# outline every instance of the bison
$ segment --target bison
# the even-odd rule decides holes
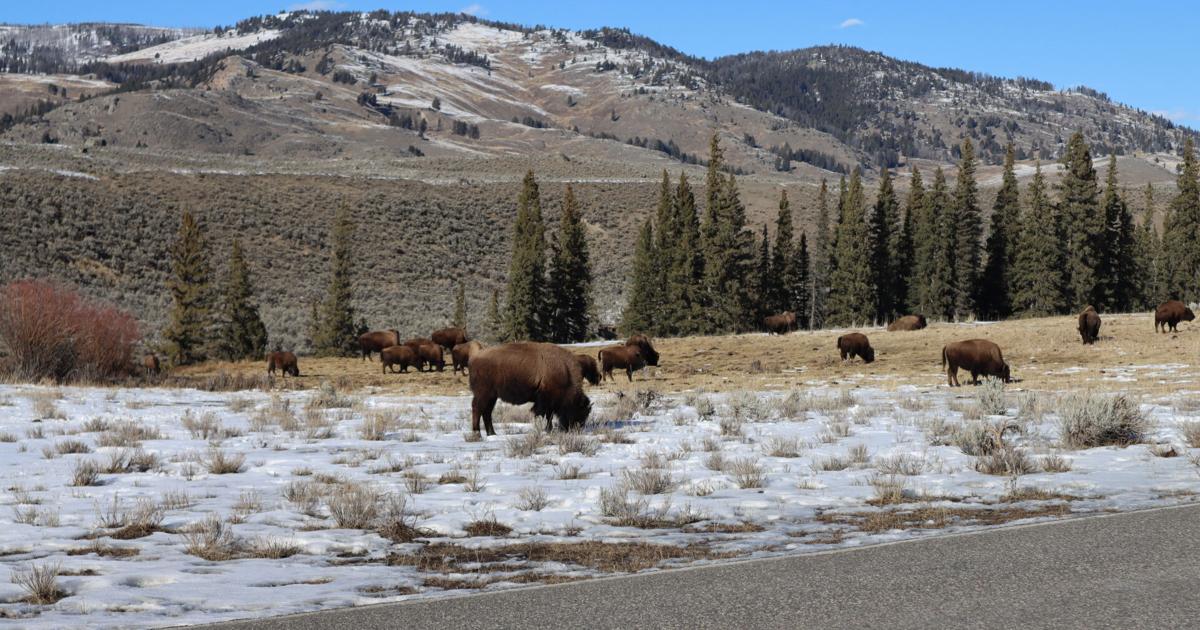
[[[640,334],[635,334],[626,341],[626,346],[633,346],[639,348],[646,365],[658,367],[660,355],[654,348],[650,340],[647,336]]]
[[[156,354],[152,353],[146,353],[142,359],[142,366],[145,373],[149,375],[158,375],[161,369],[160,361]]]
[[[483,345],[477,341],[469,341],[454,346],[451,351],[452,365],[452,371],[455,373],[461,372],[466,373],[469,367],[469,361],[471,356],[483,349]]]
[[[415,338],[405,341],[403,345],[409,347],[417,354],[419,361],[417,365],[419,371],[427,371],[425,367],[427,363],[429,367],[428,371],[432,371],[435,367],[438,372],[444,371],[444,355],[442,346],[429,339],[419,338]]]
[[[401,373],[406,373],[409,367],[420,367],[421,360],[418,354],[411,347],[403,345],[394,345],[383,349],[380,353],[380,359],[382,366],[383,373],[394,372],[393,367],[398,365]]]
[[[842,360],[852,359],[856,356],[862,359],[863,363],[870,363],[874,361],[875,355],[874,350],[870,345],[868,337],[861,333],[848,333],[837,338],[837,346]]]
[[[903,331],[913,331],[923,329],[927,327],[927,321],[924,315],[915,314],[917,315],[907,315],[899,318],[892,322],[887,328],[888,332]]]
[[[592,385],[598,385],[601,381],[601,375],[598,363],[595,359],[588,355],[576,354],[575,356],[579,364],[583,378]]]
[[[298,367],[297,357],[294,353],[283,351],[274,351],[267,354],[268,374],[273,377],[277,369],[281,371],[285,378],[289,374],[294,377],[299,377],[300,373]]]
[[[796,328],[797,317],[795,313],[790,310],[780,314],[768,316],[763,321],[765,327],[769,334],[777,334],[782,335],[788,333]]]
[[[441,346],[448,352],[452,351],[455,346],[467,343],[469,340],[465,329],[456,327],[448,327],[436,331],[432,333],[431,338],[433,342]]]
[[[383,330],[368,332],[360,335],[358,339],[363,360],[370,358],[372,353],[380,352],[385,348],[400,344],[400,335],[398,331],[394,330]]]
[[[1155,312],[1155,329],[1157,333],[1160,329],[1164,333],[1168,333],[1168,327],[1171,332],[1177,332],[1177,324],[1182,321],[1190,322],[1194,320],[1195,316],[1192,310],[1183,303],[1177,300],[1170,300],[1158,306]]]
[[[597,357],[601,373],[601,381],[606,376],[610,380],[615,380],[612,373],[614,369],[626,370],[628,380],[632,382],[632,372],[646,367],[647,362],[639,346],[626,345],[605,348],[598,351]]]
[[[972,373],[972,384],[978,384],[980,375],[1000,378],[1006,383],[1011,381],[1010,367],[1003,359],[1000,347],[991,341],[980,339],[973,339],[946,344],[942,352],[942,366],[947,370],[948,384],[952,387],[960,386],[957,375],[959,367]]]
[[[609,341],[617,339],[618,335],[616,328],[611,325],[600,325],[596,330],[596,336],[601,339]]]
[[[1098,340],[1098,336],[1101,325],[1101,318],[1095,310],[1093,306],[1089,305],[1085,309],[1078,317],[1078,330],[1081,336],[1083,345],[1093,344]]]
[[[495,435],[492,416],[497,400],[516,405],[532,402],[533,415],[546,418],[548,431],[553,427],[553,418],[557,416],[560,429],[566,430],[583,426],[591,410],[591,403],[582,388],[582,376],[579,363],[571,352],[551,344],[531,342],[518,342],[487,348],[473,355],[470,360],[469,385],[473,395],[472,406],[472,432],[479,434],[481,417],[488,435]]]

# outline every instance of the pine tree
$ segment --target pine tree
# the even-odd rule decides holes
[[[638,334],[661,334],[655,327],[654,313],[660,290],[654,272],[654,231],[653,218],[648,216],[642,225],[634,252],[631,272],[629,297],[622,315],[621,330],[629,335]]]
[[[1163,234],[1163,260],[1171,262],[1166,291],[1169,297],[1191,303],[1200,300],[1200,165],[1197,161],[1193,140],[1189,137],[1186,141],[1183,153],[1183,161],[1177,179],[1177,192],[1170,204],[1169,221]]]
[[[754,274],[751,278],[751,289],[755,302],[754,315],[755,321],[761,321],[764,317],[772,312],[774,305],[772,297],[780,291],[776,288],[780,284],[773,279],[772,260],[768,227],[765,223],[762,227],[762,234],[759,243],[759,252],[757,266]]]
[[[898,304],[899,291],[898,272],[894,248],[896,244],[896,219],[898,205],[889,168],[884,168],[881,176],[879,190],[873,210],[869,218],[868,231],[868,245],[872,278],[874,317],[877,322],[889,321],[896,316]]]
[[[705,317],[702,300],[703,286],[703,260],[699,222],[695,206],[695,198],[685,174],[681,173],[674,196],[672,219],[669,227],[671,256],[663,288],[665,292],[666,314],[659,324],[659,335],[680,335],[697,334],[705,329]]]
[[[1020,222],[1022,232],[1018,239],[1019,246],[1014,269],[1014,309],[1023,316],[1044,316],[1058,314],[1064,311],[1065,281],[1063,270],[1065,251],[1061,235],[1062,229],[1056,209],[1047,197],[1046,184],[1039,163],[1028,193],[1029,204]]]
[[[810,290],[810,260],[806,233],[801,233],[799,244],[794,250],[791,262],[788,266],[788,275],[785,284],[790,290],[788,297],[789,309],[796,313],[798,324],[803,327],[807,327],[810,308],[811,295]]]
[[[1097,178],[1090,152],[1081,132],[1077,132],[1072,135],[1063,158],[1064,174],[1059,186],[1059,213],[1066,242],[1066,273],[1068,309],[1074,311],[1088,304],[1099,305],[1104,303],[1103,287],[1097,267],[1107,258],[1104,219],[1097,200],[1098,194]]]
[[[707,309],[706,333],[731,332],[750,328],[755,326],[751,277],[753,266],[753,236],[745,227],[745,213],[735,177],[723,177],[720,168],[721,153],[714,134],[709,167],[709,183],[720,187],[718,191],[708,190],[707,195],[711,206],[706,209],[705,220],[701,227],[702,247],[704,258],[704,305]]]
[[[463,329],[467,329],[467,318],[466,307],[465,288],[463,282],[460,280],[457,285],[455,297],[454,310],[451,322],[451,326]]]
[[[1012,313],[1012,272],[1016,250],[1015,239],[1019,232],[1020,207],[1019,188],[1014,169],[1015,157],[1014,146],[1010,143],[1007,148],[1001,187],[998,192],[993,207],[989,233],[986,243],[987,260],[981,279],[978,308],[980,316],[985,319],[996,320],[1009,317]]]
[[[1136,257],[1136,236],[1132,215],[1118,187],[1116,155],[1110,155],[1105,190],[1102,203],[1106,225],[1106,257],[1099,267],[1102,271],[1101,276],[1105,300],[1103,308],[1109,311],[1130,312],[1136,300],[1138,271]]]
[[[802,320],[807,318],[807,310],[796,311],[797,306],[796,299],[799,291],[808,292],[808,286],[800,287],[795,284],[800,281],[797,277],[797,271],[794,267],[797,259],[793,244],[794,230],[791,208],[786,190],[782,190],[780,198],[778,214],[776,220],[776,236],[770,264],[770,278],[768,284],[767,301],[770,306],[766,309],[771,315],[791,310],[797,312],[797,316]]]
[[[211,275],[207,255],[207,246],[201,227],[190,213],[184,212],[175,242],[170,249],[172,274],[168,287],[172,300],[169,323],[162,333],[168,355],[174,364],[182,365],[204,360],[210,341],[209,331],[212,325]]]
[[[1144,203],[1142,223],[1136,234],[1135,244],[1138,285],[1136,300],[1132,310],[1146,310],[1164,301],[1159,266],[1159,258],[1161,250],[1161,241],[1155,225],[1154,214],[1153,186],[1148,182],[1143,195]]]
[[[897,247],[904,291],[904,312],[920,310],[919,288],[929,280],[921,274],[926,273],[918,265],[918,252],[922,250],[925,242],[932,238],[931,224],[925,215],[924,185],[919,171],[913,166],[910,180],[909,191],[905,205],[905,223],[902,229],[900,245]]]
[[[267,332],[254,301],[254,291],[249,271],[239,241],[235,239],[232,245],[220,309],[220,322],[218,343],[219,355],[228,360],[257,359],[263,358],[267,345]]]
[[[545,307],[545,228],[542,214],[539,188],[531,169],[524,178],[522,190],[518,199],[518,207],[513,232],[513,249],[509,269],[505,309],[503,338],[508,341],[537,340],[544,338],[546,323],[539,317]]]
[[[831,252],[827,182],[822,178],[818,194],[818,198],[814,245],[810,258],[810,301],[808,322],[810,329],[821,328],[825,323],[827,297],[829,290],[829,279]]]
[[[351,250],[354,228],[348,208],[344,207],[335,214],[331,240],[330,279],[326,294],[319,311],[319,328],[313,342],[315,353],[320,356],[351,356],[356,352],[360,325],[355,322],[355,312],[353,306],[353,254]]]
[[[655,245],[653,251],[653,273],[658,287],[666,287],[675,257],[681,254],[677,251],[678,241],[675,211],[674,194],[668,172],[663,169],[655,218]],[[649,334],[661,335],[666,321],[676,316],[678,307],[667,300],[665,295],[660,293],[651,318],[653,324],[644,331]]]
[[[836,325],[864,324],[873,320],[875,313],[868,231],[866,220],[865,201],[861,179],[861,171],[855,167],[839,207],[839,219],[834,238],[832,274],[830,284],[833,289],[829,301],[829,320]]]
[[[488,339],[492,341],[500,341],[503,337],[505,324],[502,310],[499,298],[499,289],[493,289],[489,302],[487,312],[487,327]]]
[[[975,178],[976,162],[973,144],[968,137],[963,142],[961,150],[962,156],[959,164],[952,211],[955,233],[954,238],[955,246],[954,315],[956,320],[963,320],[974,314],[980,288],[979,277],[982,258],[982,222],[978,199],[978,190]]]
[[[945,175],[939,166],[935,171],[934,186],[923,193],[922,223],[917,230],[916,273],[919,283],[916,288],[918,309],[927,316],[947,320],[954,319],[955,305],[956,268],[955,261],[957,226]]]
[[[550,339],[558,343],[576,343],[586,339],[590,327],[589,316],[591,301],[592,275],[585,227],[572,188],[569,184],[565,192],[560,222],[560,231],[553,248],[548,281],[548,331]],[[655,271],[656,280],[661,276]]]

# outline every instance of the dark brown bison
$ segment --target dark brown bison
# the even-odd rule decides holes
[[[433,342],[441,346],[447,351],[452,351],[456,345],[467,343],[469,340],[465,329],[456,327],[448,327],[436,331],[432,333],[431,338]]]
[[[1007,383],[1011,381],[1010,367],[1003,359],[1000,347],[991,341],[979,339],[948,343],[942,350],[942,366],[947,370],[948,384],[953,387],[960,386],[957,375],[959,368],[969,371],[972,376],[972,384],[978,384],[980,375],[996,377]]]
[[[769,334],[776,334],[783,335],[795,329],[797,320],[796,314],[792,311],[788,311],[780,314],[768,316],[764,319],[764,326]]]
[[[465,374],[469,368],[469,361],[472,356],[483,349],[483,345],[480,342],[472,340],[467,342],[458,344],[453,347],[451,351],[452,365],[453,372],[457,373],[461,371]]]
[[[1101,318],[1090,304],[1078,317],[1078,330],[1082,339],[1082,343],[1086,345],[1093,344],[1098,340],[1099,331],[1101,326]]]
[[[273,376],[277,370],[281,371],[285,377],[289,374],[294,377],[300,377],[296,355],[292,352],[278,351],[268,353],[267,357],[268,369],[268,374]]]
[[[533,402],[533,415],[546,418],[548,430],[553,426],[552,418],[557,416],[560,429],[566,430],[583,426],[591,410],[591,403],[582,388],[582,376],[579,363],[571,352],[552,344],[529,342],[518,342],[487,348],[470,357],[469,384],[473,395],[472,406],[472,431],[479,433],[481,417],[488,435],[495,435],[492,414],[497,400],[516,405]]]
[[[626,346],[633,346],[639,348],[646,365],[658,367],[659,363],[660,355],[654,348],[650,340],[647,336],[640,334],[635,334],[626,341]]]
[[[161,367],[160,361],[156,354],[152,353],[146,353],[142,359],[142,366],[145,373],[149,375],[155,375],[159,374]]]
[[[359,346],[364,360],[370,358],[372,353],[377,353],[388,347],[400,344],[400,336],[397,330],[380,330],[365,333],[359,336]]]
[[[417,353],[411,347],[403,345],[394,345],[383,349],[380,353],[380,358],[383,373],[394,372],[394,366],[399,366],[400,373],[406,373],[409,367],[419,367],[421,360]]]
[[[892,322],[887,328],[888,332],[903,331],[913,331],[923,329],[927,327],[927,321],[924,315],[907,315],[899,318]]]
[[[433,342],[432,340],[423,338],[413,338],[404,342],[404,345],[411,348],[417,354],[419,361],[417,365],[419,371],[431,371],[435,369],[440,372],[444,370],[444,355],[442,346]]]
[[[599,325],[596,331],[596,336],[601,339],[610,341],[617,339],[618,335],[616,328],[610,325]]]
[[[1158,306],[1155,312],[1155,328],[1156,332],[1160,330],[1164,333],[1168,333],[1168,327],[1171,332],[1177,332],[1177,326],[1181,321],[1190,322],[1194,320],[1195,316],[1192,310],[1183,303],[1177,300],[1170,300]]]
[[[616,346],[599,350],[597,356],[601,374],[601,381],[605,377],[614,381],[613,370],[618,369],[626,371],[628,380],[632,383],[632,373],[636,370],[640,370],[646,367],[647,362],[639,346]]]
[[[874,361],[875,355],[874,350],[870,345],[868,337],[861,333],[850,333],[840,336],[837,340],[837,346],[842,360],[852,359],[856,356],[862,359],[863,363],[870,363]]]
[[[575,356],[580,366],[582,376],[586,381],[592,385],[598,385],[601,381],[601,375],[598,363],[595,359],[588,355],[576,354]]]

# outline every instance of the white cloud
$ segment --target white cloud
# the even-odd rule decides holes
[[[473,3],[461,9],[460,12],[467,15],[478,16],[483,16],[488,13],[487,9],[479,3]]]
[[[857,18],[850,18],[845,20],[840,24],[839,28],[844,29],[865,25],[861,19]]]
[[[341,9],[347,5],[343,2],[332,0],[309,0],[311,1],[293,4],[288,7],[288,11],[327,11]]]

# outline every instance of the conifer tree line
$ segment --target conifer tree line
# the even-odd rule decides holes
[[[871,203],[859,168],[833,186],[821,181],[810,248],[808,233],[796,234],[791,205],[785,191],[781,196],[773,235],[765,224],[759,238],[748,225],[735,178],[723,172],[721,148],[714,135],[700,205],[685,173],[674,184],[664,171],[655,212],[642,223],[636,241],[622,330],[664,336],[712,334],[760,330],[763,316],[792,310],[803,327],[871,325],[916,312],[936,320],[957,321],[1075,313],[1090,305],[1105,313],[1147,310],[1168,299],[1200,301],[1200,165],[1190,139],[1183,148],[1176,189],[1158,232],[1152,189],[1148,184],[1137,220],[1126,190],[1119,186],[1116,156],[1109,157],[1102,182],[1082,133],[1072,135],[1061,160],[1061,180],[1051,187],[1039,162],[1031,182],[1022,190],[1015,173],[1015,148],[1008,146],[1001,183],[986,222],[980,200],[975,147],[964,139],[953,182],[939,166],[930,175],[913,168],[904,200],[895,191],[895,174],[883,169]]]

